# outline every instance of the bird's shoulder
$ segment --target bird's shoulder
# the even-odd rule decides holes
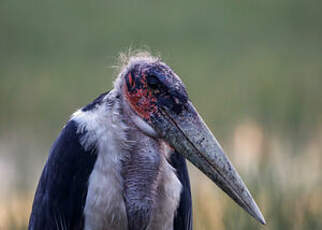
[[[91,102],[82,108],[83,113],[84,112],[92,110],[98,105],[101,104],[106,95],[108,95],[110,91],[108,91],[103,93],[102,93],[96,98]]]
[[[82,225],[83,213],[83,208],[86,200],[88,179],[95,163],[97,155],[96,150],[94,146],[85,150],[79,141],[86,131],[80,131],[76,121],[70,119],[65,126],[52,146],[38,185],[33,204],[32,213],[30,219],[29,229],[56,229],[57,226],[64,227],[68,227],[68,229],[78,229],[76,226]]]

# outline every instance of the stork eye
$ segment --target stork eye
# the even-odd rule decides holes
[[[150,75],[149,77],[148,75],[147,82],[148,86],[152,89],[157,89],[160,84],[160,82],[158,78],[159,77],[153,76],[155,75]]]

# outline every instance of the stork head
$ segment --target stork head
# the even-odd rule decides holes
[[[158,113],[160,108],[166,107],[178,114],[182,111],[183,107],[188,102],[188,96],[182,82],[176,74],[165,64],[157,60],[153,61],[150,58],[139,62],[133,63],[124,76],[123,87],[122,87],[125,98],[135,113],[149,123],[152,116]]]
[[[121,92],[124,103],[128,104],[133,113],[132,118],[135,124],[146,134],[163,140],[197,167],[212,180],[238,204],[257,220],[265,224],[264,218],[244,183],[212,133],[202,119],[190,101],[183,83],[170,67],[156,58],[144,54],[131,57],[119,76],[115,83],[115,87]]]

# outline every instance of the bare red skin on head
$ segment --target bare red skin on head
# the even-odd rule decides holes
[[[138,115],[146,120],[150,120],[150,118],[152,114],[157,112],[158,109],[156,103],[157,99],[152,93],[150,88],[149,90],[146,80],[146,76],[144,75],[140,77],[140,81],[143,85],[143,87],[141,88],[136,88],[136,90],[132,92],[128,89],[128,87],[126,83],[124,83],[123,88],[126,97],[131,107]],[[128,75],[129,82],[132,87],[135,87],[135,82],[130,72]]]

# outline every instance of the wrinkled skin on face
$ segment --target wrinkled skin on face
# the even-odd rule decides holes
[[[152,115],[158,113],[158,108],[162,107],[166,107],[175,112],[180,113],[184,104],[187,102],[188,98],[186,91],[182,82],[170,68],[164,64],[158,62],[151,64],[145,64],[141,65],[137,64],[131,71],[126,74],[124,92],[129,103],[133,110],[148,123]]]

